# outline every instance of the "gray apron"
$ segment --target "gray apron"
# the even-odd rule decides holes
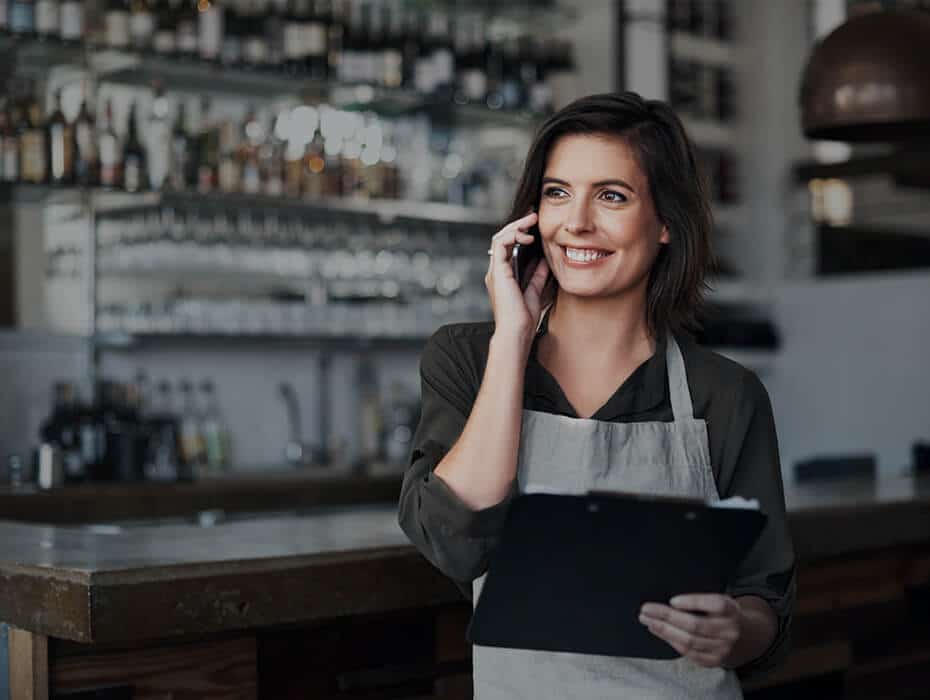
[[[666,353],[673,422],[613,423],[524,410],[518,462],[518,488],[521,493],[537,492],[578,494],[597,489],[720,500],[711,466],[705,420],[695,419],[682,354],[673,336],[669,333]],[[720,668],[705,668],[683,657],[672,660],[656,660],[478,646],[473,647],[475,699],[498,700],[558,698],[656,700],[733,700],[742,698],[741,686],[734,672]],[[473,583],[474,601],[478,600],[484,579],[483,575]]]

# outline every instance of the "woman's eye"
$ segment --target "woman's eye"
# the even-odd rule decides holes
[[[565,192],[562,188],[556,187],[547,188],[543,191],[543,195],[546,197],[558,199],[567,196]]]
[[[602,193],[602,196],[606,201],[614,203],[622,203],[628,200],[627,199],[626,196],[618,192],[612,191],[606,191]]]

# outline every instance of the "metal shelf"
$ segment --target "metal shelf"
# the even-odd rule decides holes
[[[379,336],[345,335],[336,336],[309,334],[261,333],[247,334],[160,332],[132,333],[114,331],[97,333],[92,339],[97,348],[115,351],[132,351],[145,347],[188,346],[192,345],[234,347],[249,347],[253,346],[272,347],[288,346],[320,347],[332,350],[363,350],[371,347],[405,349],[420,349],[427,341],[430,336]]]

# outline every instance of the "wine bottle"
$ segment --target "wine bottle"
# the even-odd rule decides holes
[[[199,0],[197,5],[198,15],[197,28],[199,56],[202,60],[211,61],[218,61],[220,57],[224,38],[224,12],[223,7],[219,5],[217,0]]]
[[[48,150],[49,176],[49,181],[53,184],[61,185],[72,184],[74,180],[74,153],[75,147],[73,127],[67,121],[61,110],[61,90],[55,92],[53,111],[50,115],[46,126]]]
[[[287,72],[294,75],[299,75],[303,72],[304,38],[303,26],[309,15],[309,0],[292,0],[288,6],[287,14],[285,15],[283,31],[283,45],[284,65]]]
[[[78,43],[82,41],[84,36],[84,9],[83,0],[62,0],[60,8],[60,37],[62,41],[70,43]]]
[[[46,132],[43,127],[41,109],[37,100],[32,99],[23,113],[19,130],[20,157],[21,177],[22,181],[32,184],[45,184],[48,180],[48,153]]]
[[[193,59],[197,57],[198,39],[198,11],[192,0],[181,0],[177,11],[176,28],[176,49],[179,56],[185,59]]]
[[[172,154],[172,131],[169,119],[170,106],[163,87],[160,83],[156,82],[147,131],[148,142],[147,159],[147,174],[150,187],[155,190],[160,190],[165,186],[171,166]]]
[[[267,49],[267,63],[270,69],[281,69],[284,63],[284,31],[285,19],[288,9],[288,0],[270,0],[263,24],[263,34]]]
[[[84,92],[80,108],[74,124],[75,146],[75,179],[78,184],[84,186],[93,186],[98,184],[100,175],[99,170],[100,166],[97,148],[97,139],[96,128],[93,114],[89,110],[87,102],[87,87],[86,82],[83,87]]]
[[[0,114],[2,121],[2,127],[0,127],[0,170],[3,182],[14,183],[20,181],[19,143],[15,127],[18,116],[17,108],[11,104],[6,107]]]
[[[130,21],[130,30],[131,44],[134,49],[144,51],[151,47],[155,28],[155,15],[153,5],[154,0],[131,0]]]
[[[388,88],[400,88],[403,82],[404,70],[404,17],[400,0],[391,0],[383,8],[384,17],[383,22],[386,29],[386,34],[382,50],[380,83]]]
[[[181,0],[168,0],[160,4],[156,17],[155,30],[152,42],[152,47],[157,54],[168,56],[174,55],[177,51],[177,22],[179,17]]]
[[[137,118],[137,106],[134,101],[130,107],[127,130],[127,136],[123,152],[123,188],[129,192],[138,192],[147,188],[147,179],[146,152],[140,139]]]
[[[445,97],[451,97],[455,74],[454,54],[451,36],[449,14],[442,10],[433,10],[430,15],[430,30],[431,58],[433,65],[433,91]]]
[[[191,140],[187,130],[185,102],[180,101],[176,117],[171,134],[171,164],[169,176],[169,186],[176,191],[184,191],[196,184],[196,175],[192,166]]]
[[[328,48],[327,43],[330,8],[327,0],[315,0],[312,13],[307,16],[303,25],[303,47],[304,71],[308,78],[315,80],[326,80],[328,73]]]
[[[35,13],[36,33],[39,39],[46,40],[57,39],[60,35],[60,5],[59,0],[36,0],[35,7]]]
[[[105,30],[106,43],[109,48],[124,49],[129,47],[131,39],[130,18],[131,14],[128,0],[108,0],[105,15]]]
[[[98,149],[100,161],[100,184],[105,187],[112,188],[121,187],[123,182],[122,171],[122,150],[120,140],[115,130],[112,101],[107,100],[104,110],[104,117],[100,125],[100,132],[98,138]]]
[[[243,24],[242,47],[242,55],[245,66],[252,69],[261,69],[267,67],[269,60],[269,47],[261,17],[261,3],[257,0],[245,0],[241,16]]]
[[[35,0],[10,0],[9,11],[9,30],[12,34],[24,37],[31,37],[35,35],[36,31],[36,7]]]

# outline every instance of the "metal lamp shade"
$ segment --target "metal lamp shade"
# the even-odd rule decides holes
[[[912,141],[930,139],[930,12],[907,10],[870,12],[851,18],[822,40],[814,49],[803,75],[800,97],[803,133],[810,138],[856,142],[875,141]]]

